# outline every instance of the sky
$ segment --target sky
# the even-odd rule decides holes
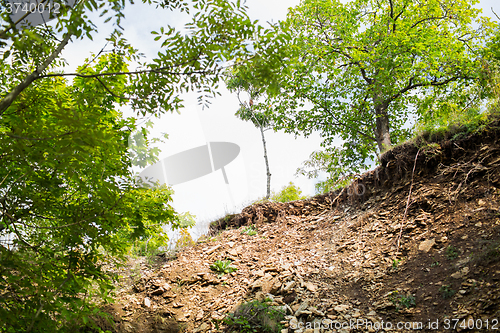
[[[221,96],[212,100],[211,106],[207,109],[203,109],[196,103],[196,95],[192,94],[185,95],[185,107],[180,114],[166,114],[155,120],[154,134],[168,133],[169,138],[161,147],[160,160],[183,151],[205,145],[209,142],[229,142],[237,144],[240,148],[240,154],[225,167],[229,184],[225,184],[221,169],[207,175],[173,187],[175,192],[172,205],[179,212],[189,212],[197,216],[198,227],[192,234],[197,237],[205,231],[209,222],[224,215],[237,212],[253,201],[264,196],[266,192],[266,172],[263,155],[262,143],[259,130],[250,123],[239,120],[233,115],[239,106],[237,96],[220,87]],[[266,135],[268,155],[272,177],[271,186],[274,191],[278,191],[292,181],[299,186],[305,195],[314,195],[314,185],[316,181],[294,175],[296,171],[312,152],[320,149],[321,138],[318,134],[305,138],[267,130]],[[154,56],[157,51],[158,44],[153,41],[152,30],[158,30],[160,26],[172,25],[179,29],[189,20],[189,16],[157,10],[150,6],[138,4],[126,8],[124,22],[125,36],[131,44],[149,57]],[[262,24],[285,19],[289,7],[298,5],[299,0],[247,0],[248,14],[252,20],[258,20]],[[93,41],[86,40],[72,43],[64,50],[63,55],[70,65],[64,71],[74,71],[91,52],[96,53],[105,45],[105,40],[110,30],[106,28],[101,28]],[[483,8],[483,15],[493,17],[491,6],[500,14],[500,6],[497,0],[484,0],[477,6]],[[98,27],[104,26],[96,21]]]
[[[250,123],[237,119],[234,114],[239,106],[237,96],[220,87],[221,96],[212,99],[210,107],[204,109],[197,103],[195,94],[184,95],[185,107],[179,114],[171,113],[162,115],[160,119],[153,119],[155,124],[154,135],[168,133],[168,139],[161,146],[160,160],[189,149],[205,145],[209,142],[229,142],[237,144],[240,148],[240,152],[236,159],[225,167],[229,184],[224,183],[224,178],[220,170],[185,183],[173,186],[175,192],[172,205],[179,213],[188,211],[197,216],[196,220],[204,225],[200,229],[206,229],[209,222],[230,213],[238,212],[253,201],[265,196],[267,183],[265,165],[260,131]],[[302,189],[304,195],[314,195],[314,180],[295,176],[295,172],[314,150],[320,150],[321,137],[317,134],[306,138],[270,131],[265,132],[270,169],[272,190],[277,192],[291,181]],[[181,29],[190,17],[153,10],[147,6],[133,6],[126,9],[124,22],[125,36],[132,45],[151,58],[157,52],[156,45],[150,32],[168,24]],[[263,24],[285,19],[289,7],[297,5],[299,0],[275,0],[271,1],[247,0],[248,14],[252,20],[258,20]],[[77,42],[64,49],[63,56],[69,64],[65,71],[74,71],[77,65],[83,63],[90,52],[97,53],[105,45],[106,30],[102,30],[92,41]],[[200,234],[202,230],[194,232]]]

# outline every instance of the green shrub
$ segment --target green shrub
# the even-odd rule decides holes
[[[425,141],[434,142],[451,139],[454,140],[464,139],[469,135],[482,130],[487,122],[489,112],[482,112],[478,106],[468,107],[464,109],[458,108],[454,105],[447,105],[444,103],[432,112],[429,112],[423,115],[420,121],[416,126],[417,134],[421,134]]]
[[[295,186],[291,181],[288,186],[284,186],[281,190],[280,192],[276,193],[273,191],[272,196],[271,194],[270,200],[276,202],[287,202],[304,199],[308,197],[306,196],[301,196],[302,192],[299,187]]]
[[[269,299],[264,300],[266,301],[261,302],[254,300],[250,302],[244,303],[238,307],[234,313],[228,315],[224,320],[224,322],[230,332],[240,332],[244,333],[255,332],[264,332],[269,333],[280,332],[284,328],[280,322],[284,319],[285,314],[279,310],[273,307],[269,303]]]
[[[288,202],[298,200],[306,199],[308,196],[301,196],[302,192],[299,187],[294,185],[293,182],[289,182],[289,185],[285,186],[277,193],[273,190],[269,199],[263,198],[258,199],[252,202],[252,204],[258,204],[271,201],[272,202]]]
[[[168,243],[168,237],[165,232],[161,232],[154,235],[150,235],[147,237],[141,237],[134,241],[133,245],[130,251],[130,254],[136,256],[146,256],[144,257],[154,256],[162,252],[161,247]]]

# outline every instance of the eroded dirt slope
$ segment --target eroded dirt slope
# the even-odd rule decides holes
[[[219,223],[219,227],[233,227],[180,252],[175,260],[165,261],[154,269],[144,269],[134,285],[120,291],[117,303],[109,310],[115,316],[115,332],[216,332],[218,321],[244,301],[269,297],[287,313],[285,332],[356,332],[377,331],[398,331],[411,331],[408,325],[434,332],[473,331],[500,331],[500,200],[500,149],[498,124],[493,124],[484,132],[461,141],[445,141],[435,145],[406,144],[386,154],[381,167],[362,176],[347,189],[305,200],[289,203],[267,203],[245,208],[242,213]],[[209,267],[218,259],[231,259],[237,271],[219,278]],[[241,233],[245,225],[255,224],[259,233],[253,236]],[[315,330],[306,326],[323,321],[322,328]]]

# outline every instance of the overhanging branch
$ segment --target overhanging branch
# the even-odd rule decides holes
[[[60,53],[63,49],[68,43],[71,37],[71,33],[67,33],[63,40],[59,45],[40,66],[36,68],[34,72],[30,74],[19,84],[5,97],[0,101],[0,116],[2,116],[7,109],[22,91],[28,87],[32,82],[41,77],[41,73],[51,64]]]

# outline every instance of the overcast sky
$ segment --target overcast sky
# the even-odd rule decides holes
[[[234,113],[238,108],[238,101],[235,95],[221,88],[222,95],[213,100],[210,108],[203,110],[197,104],[195,95],[185,96],[186,106],[179,114],[167,114],[155,121],[156,133],[166,132],[170,137],[162,147],[161,159],[186,150],[200,146],[212,141],[223,141],[235,143],[241,147],[240,155],[225,168],[230,183],[226,186],[221,170],[200,178],[173,187],[175,191],[173,206],[180,212],[188,211],[196,215],[198,221],[207,221],[225,214],[239,211],[251,201],[264,196],[266,191],[266,175],[260,131],[250,123],[244,122],[235,117]],[[291,181],[300,187],[306,195],[314,195],[314,181],[294,175],[297,169],[314,150],[320,149],[320,135],[314,135],[306,139],[284,134],[267,131],[266,136],[269,160],[272,175],[271,184],[273,190],[277,191]],[[173,25],[180,29],[190,19],[177,13],[163,12],[147,5],[137,4],[126,8],[124,21],[125,35],[131,44],[149,57],[155,56],[159,44],[153,41],[152,30],[158,30],[160,26]],[[247,0],[248,14],[252,20],[258,19],[263,24],[268,21],[276,22],[285,18],[289,7],[296,6],[300,0]],[[63,53],[69,64],[67,71],[73,71],[91,52],[97,53],[104,45],[110,29],[102,27],[97,20],[96,25],[101,29],[93,41],[81,41],[70,44]],[[483,0],[478,6],[483,8],[483,15],[493,17],[490,7],[500,12],[499,0]]]

